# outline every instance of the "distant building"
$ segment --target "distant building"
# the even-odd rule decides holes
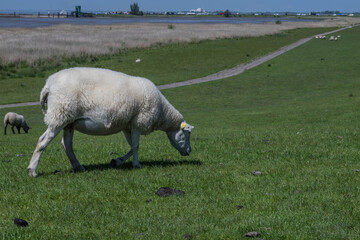
[[[185,14],[190,15],[205,15],[206,13],[206,11],[205,10],[201,8],[196,8],[198,9],[192,9]]]

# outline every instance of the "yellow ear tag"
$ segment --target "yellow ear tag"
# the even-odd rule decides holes
[[[181,124],[181,129],[184,129],[186,125],[185,121],[184,123],[183,121]]]

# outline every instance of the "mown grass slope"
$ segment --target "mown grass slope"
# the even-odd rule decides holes
[[[341,37],[337,42],[313,40],[304,45],[241,75],[223,80],[162,91],[164,94],[195,128],[192,135],[193,154],[186,158],[179,155],[169,144],[165,134],[158,132],[141,138],[140,157],[143,169],[132,169],[130,162],[120,168],[114,169],[107,166],[112,157],[126,153],[128,149],[124,136],[94,137],[76,133],[74,141],[75,151],[81,163],[87,168],[87,172],[74,174],[57,137],[44,152],[38,169],[39,177],[35,179],[28,177],[26,169],[37,139],[45,129],[39,107],[0,109],[0,116],[10,109],[26,115],[32,131],[28,134],[0,136],[0,225],[4,238],[35,239],[61,238],[66,239],[180,239],[190,235],[195,239],[245,239],[244,234],[251,231],[260,232],[263,239],[357,239],[360,230],[359,187],[359,120],[360,88],[359,60],[360,28],[353,28],[340,33]],[[185,196],[158,197],[155,192],[161,187],[169,187],[185,191]],[[30,222],[28,228],[17,228],[12,222],[17,216]],[[261,171],[263,175],[253,176],[252,171]],[[52,174],[56,170],[62,171],[61,175]]]

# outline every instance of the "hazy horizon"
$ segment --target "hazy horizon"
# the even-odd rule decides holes
[[[236,0],[211,1],[201,0],[184,0],[180,2],[168,0],[154,0],[150,2],[149,0],[125,0],[121,1],[109,0],[104,0],[100,2],[95,0],[62,0],[58,1],[52,0],[36,0],[32,1],[24,0],[13,0],[0,3],[0,11],[46,11],[50,10],[54,11],[69,10],[73,10],[76,5],[80,5],[83,11],[126,11],[130,9],[130,4],[137,2],[141,11],[186,11],[192,9],[202,8],[208,11],[224,10],[228,9],[232,11],[247,12],[315,12],[329,11],[352,12],[360,12],[360,0],[345,0],[341,1],[329,0],[305,0],[301,1],[289,0],[257,0],[240,2]]]

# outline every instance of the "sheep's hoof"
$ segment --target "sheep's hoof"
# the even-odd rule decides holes
[[[112,159],[110,163],[110,166],[113,167],[117,167],[125,163],[126,160],[122,159],[123,158],[120,158],[116,159]]]
[[[81,165],[80,165],[75,168],[74,169],[75,172],[82,172],[87,170]]]
[[[122,161],[118,159],[112,159],[110,163],[110,166],[114,168],[121,165],[122,163]]]
[[[35,170],[30,168],[27,169],[27,170],[29,174],[30,177],[37,177],[37,174]]]
[[[142,167],[140,163],[138,162],[139,163],[135,163],[131,164],[133,165],[133,168],[141,168]]]
[[[116,159],[112,159],[110,162],[110,166],[114,168],[115,167],[117,167]]]

